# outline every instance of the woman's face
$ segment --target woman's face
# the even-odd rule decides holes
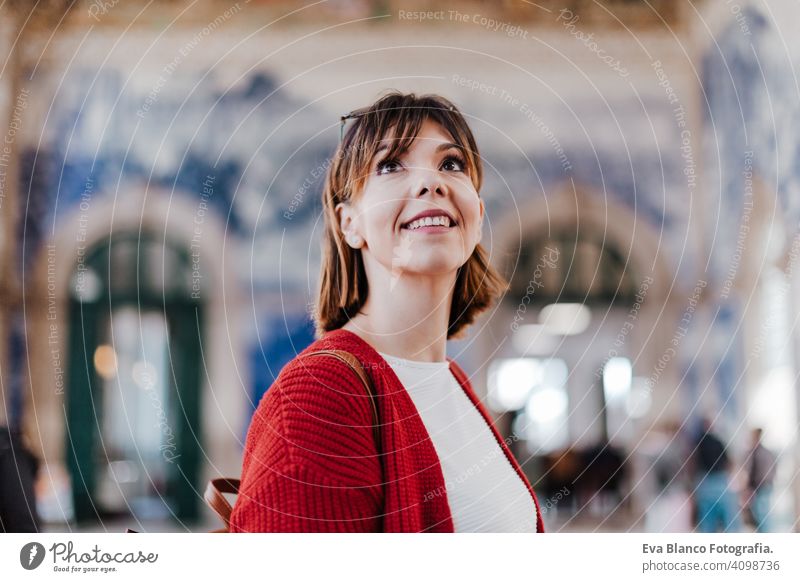
[[[377,262],[395,277],[401,274],[438,275],[454,272],[468,260],[480,240],[484,206],[474,187],[461,152],[447,132],[435,122],[426,119],[408,150],[395,159],[386,159],[387,149],[379,149],[371,162],[363,191],[349,204],[337,204],[337,213],[348,245],[361,249],[364,260]],[[420,222],[415,220],[419,214],[432,211],[434,215]]]

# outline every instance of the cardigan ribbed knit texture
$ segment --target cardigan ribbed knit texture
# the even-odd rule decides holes
[[[445,481],[436,451],[413,401],[387,362],[366,341],[346,329],[332,331],[310,345],[285,366],[258,404],[246,437],[240,490],[230,518],[230,532],[453,532],[454,527],[446,495]],[[475,394],[464,371],[449,357],[450,368],[469,398],[487,422],[498,443],[535,501],[538,532],[544,532],[539,505],[530,483],[492,423],[492,419]],[[361,361],[376,390],[381,440],[379,453],[374,441],[373,414],[368,394],[356,374],[343,362],[329,356],[303,357],[318,350],[346,350]]]

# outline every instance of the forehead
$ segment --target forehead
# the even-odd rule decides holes
[[[429,146],[437,151],[451,147],[462,148],[460,144],[456,143],[453,137],[450,133],[439,124],[429,119],[425,119],[421,125],[418,132],[414,135],[413,140],[409,140],[408,136],[400,141],[407,143],[407,147],[402,147],[398,142],[396,125],[390,128],[379,142],[375,152],[376,154],[382,151],[393,148],[401,150],[410,149],[421,146]]]

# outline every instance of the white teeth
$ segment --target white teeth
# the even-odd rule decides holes
[[[433,225],[450,227],[450,220],[447,216],[441,215],[442,216],[431,217],[427,217],[420,219],[414,221],[404,228],[409,230],[413,230],[425,226],[431,226]]]

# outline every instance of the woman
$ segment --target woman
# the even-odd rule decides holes
[[[246,439],[241,487],[231,518],[230,531],[363,532],[544,531],[537,499],[526,477],[493,426],[463,370],[445,354],[446,340],[458,336],[508,285],[489,263],[487,253],[479,244],[485,208],[479,193],[483,171],[474,138],[463,116],[451,102],[439,96],[392,93],[342,119],[354,118],[329,168],[323,192],[325,230],[319,295],[315,313],[318,339],[285,366],[256,411]],[[377,395],[371,401],[355,370],[333,356],[308,356],[319,350],[344,350],[355,356],[366,371]],[[377,437],[372,402],[377,405]]]

